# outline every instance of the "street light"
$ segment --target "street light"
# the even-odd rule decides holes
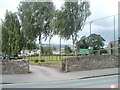
[[[96,21],[101,20],[106,18],[113,17],[114,23],[114,48],[115,46],[115,41],[116,39],[115,34],[116,36],[115,31],[116,31],[115,28],[115,16],[119,15],[118,14],[116,15],[108,16],[94,20],[93,20],[89,22],[90,24],[90,36],[92,31],[92,27],[91,27],[93,22]]]
[[[115,36],[115,16],[113,17],[114,21],[114,48],[115,46],[115,39],[116,41]]]
[[[93,22],[94,21],[90,21],[90,36],[91,34],[91,25]]]

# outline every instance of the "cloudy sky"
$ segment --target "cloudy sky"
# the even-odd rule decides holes
[[[92,28],[92,33],[96,33],[101,35],[102,36],[106,39],[106,46],[108,43],[109,42],[114,40],[114,19],[112,15],[116,15],[115,18],[115,23],[116,21],[115,25],[116,35],[115,33],[116,37],[116,40],[118,36],[117,35],[118,25],[117,21],[118,19],[116,14],[118,14],[118,3],[120,0],[89,0],[90,4],[91,15],[87,20],[83,30],[79,32],[79,35],[80,37],[86,35],[84,36],[88,36],[90,32],[89,26],[90,28],[89,22],[92,21],[93,21],[92,25],[90,26],[92,26],[91,30]],[[17,6],[18,8],[19,2],[22,0],[1,0],[0,3],[0,18],[3,19],[4,19],[4,15],[6,10],[9,10],[15,12],[17,11]],[[59,9],[64,2],[61,0],[53,0],[55,5]],[[51,41],[51,44],[59,44],[59,38],[58,36],[54,36]],[[70,40],[66,41],[62,40],[62,44],[72,44],[72,41]],[[110,17],[103,19],[99,19],[107,16],[111,16]],[[43,41],[43,43],[48,43],[48,41]],[[97,19],[99,20],[96,20]]]

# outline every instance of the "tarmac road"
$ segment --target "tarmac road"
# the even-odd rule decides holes
[[[113,75],[111,76],[97,77],[92,78],[80,79],[75,80],[61,81],[51,82],[37,83],[27,84],[29,83],[23,84],[15,84],[7,85],[3,85],[2,88],[118,88],[118,75]]]
[[[38,66],[32,66],[34,65],[30,66],[30,69],[31,73],[27,74],[6,74],[2,75],[2,80],[1,80],[3,84],[8,83],[8,84],[11,83],[9,84],[20,83],[35,83],[40,82],[53,81],[57,81],[68,80],[82,78],[96,76],[104,75],[117,74],[118,72],[118,68],[116,68],[102,69],[96,70],[82,71],[74,72],[64,73],[60,72],[53,68]]]

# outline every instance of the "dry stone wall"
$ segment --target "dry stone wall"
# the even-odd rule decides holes
[[[112,68],[120,66],[118,64],[120,57],[120,55],[99,55],[95,56],[81,56],[68,58],[63,60],[62,65],[62,70],[65,71],[78,71],[93,70],[97,69]]]
[[[2,60],[2,73],[5,74],[25,74],[29,72],[29,60],[22,60],[24,59],[18,60],[8,60],[4,59],[6,60]]]

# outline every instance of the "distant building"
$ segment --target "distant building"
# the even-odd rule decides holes
[[[111,41],[108,45],[108,54],[118,55],[119,53],[120,44],[118,44],[118,41]]]
[[[22,50],[20,55],[18,56],[30,56],[36,54],[37,54],[41,51],[39,50]]]
[[[56,50],[52,50],[52,54],[60,54],[60,51]]]

